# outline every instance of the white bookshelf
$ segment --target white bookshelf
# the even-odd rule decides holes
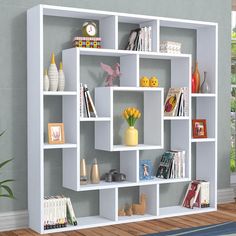
[[[51,233],[124,223],[214,211],[217,210],[217,128],[218,46],[218,27],[217,23],[130,14],[45,5],[38,5],[28,10],[27,19],[28,95],[28,195],[29,227],[40,233]],[[140,59],[167,60],[171,62],[171,76],[170,81],[171,87],[188,87],[191,91],[191,77],[192,57],[188,54],[165,54],[159,52],[160,38],[160,27],[168,27],[194,29],[197,31],[197,42],[196,56],[201,71],[206,70],[212,94],[189,94],[189,117],[164,117],[163,111],[164,99],[164,88],[139,88],[140,69]],[[50,16],[96,20],[99,22],[99,34],[102,39],[102,49],[96,49],[74,48],[63,50],[63,65],[66,78],[66,90],[62,92],[43,92],[43,68],[44,28],[43,21],[45,16]],[[43,223],[44,211],[43,207],[44,189],[44,152],[49,149],[61,149],[63,158],[62,167],[63,180],[62,185],[70,190],[81,192],[95,190],[99,191],[99,215],[79,217],[77,226],[68,226],[64,228],[44,230]],[[107,183],[102,181],[98,184],[80,185],[80,126],[86,122],[94,122],[95,130],[94,144],[96,149],[120,153],[120,171],[126,174],[127,181],[120,183]],[[121,69],[120,87],[99,87],[95,89],[95,104],[98,114],[97,118],[79,118],[80,78],[80,65],[84,55],[95,57],[119,57]],[[172,149],[182,149],[186,151],[186,177],[181,179],[153,179],[149,181],[139,181],[139,150],[159,150],[164,148],[164,121],[169,121],[171,126],[170,141]],[[114,142],[114,93],[139,93],[143,98],[143,142],[135,147],[128,147],[122,144]],[[167,184],[173,184],[190,181],[192,172],[191,167],[192,145],[196,145],[196,178],[210,181],[210,208],[199,208],[189,209],[178,206],[161,207],[160,196],[161,192],[160,185]],[[62,121],[65,127],[66,144],[50,145],[45,142],[44,107],[48,97],[59,97],[62,101]],[[141,26],[152,26],[152,52],[127,51],[119,48],[119,29],[120,23],[137,24]],[[147,194],[147,210],[144,216],[118,217],[119,190],[138,186],[139,192]],[[192,139],[192,119],[207,119],[208,139]],[[196,102],[196,112],[192,114],[192,101]],[[155,120],[154,124],[149,120]]]

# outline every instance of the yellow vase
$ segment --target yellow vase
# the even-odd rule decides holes
[[[130,146],[134,146],[138,145],[138,130],[136,129],[132,126],[130,126],[130,127],[126,129],[125,134],[125,145]]]

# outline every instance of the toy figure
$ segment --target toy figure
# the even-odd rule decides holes
[[[153,76],[152,76],[149,81],[149,86],[152,87],[158,87],[159,84],[158,79],[157,77]]]
[[[120,70],[120,65],[121,64],[117,63],[113,66],[113,68],[110,66],[103,63],[100,63],[102,69],[108,74],[106,78],[105,77],[106,86],[113,86],[113,80],[121,75]]]
[[[140,86],[143,87],[149,87],[149,80],[146,76],[142,76],[144,77],[141,77],[140,82]]]

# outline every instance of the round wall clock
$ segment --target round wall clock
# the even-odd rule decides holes
[[[85,21],[82,27],[82,33],[83,37],[95,37],[97,34],[97,26],[95,22],[91,21],[87,21],[86,23]]]

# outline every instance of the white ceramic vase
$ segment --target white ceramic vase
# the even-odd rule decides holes
[[[51,62],[51,63],[48,70],[48,74],[50,87],[50,91],[57,91],[58,87],[58,72],[57,67],[55,63],[55,58],[54,53],[52,53]]]
[[[45,91],[49,91],[49,79],[48,74],[46,69],[45,71],[43,83],[43,90]]]
[[[65,87],[65,76],[63,70],[62,62],[61,61],[58,75],[58,91],[64,91]]]

